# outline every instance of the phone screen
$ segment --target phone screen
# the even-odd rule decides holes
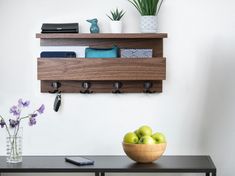
[[[67,157],[64,159],[68,162],[78,165],[90,165],[94,164],[94,161],[88,159],[83,157]]]

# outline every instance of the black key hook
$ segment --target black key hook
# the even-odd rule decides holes
[[[148,81],[146,82],[144,82],[144,91],[142,92],[147,93],[154,93],[157,91],[153,91],[149,90],[153,87],[153,83]]]
[[[89,82],[83,82],[82,84],[82,88],[86,90],[82,91],[80,91],[80,93],[85,94],[90,94],[94,92],[89,90],[91,86],[91,83]]]
[[[121,89],[123,85],[122,82],[118,81],[116,82],[114,82],[113,87],[114,90],[111,92],[117,94],[119,93],[123,93],[119,90]]]
[[[52,86],[54,90],[53,91],[49,91],[49,93],[53,93],[52,94],[60,92],[59,89],[61,87],[61,83],[59,82],[52,82],[51,86]]]

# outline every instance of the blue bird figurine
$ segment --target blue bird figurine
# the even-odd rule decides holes
[[[91,33],[99,33],[99,28],[97,22],[98,24],[98,20],[95,18],[96,19],[87,20],[87,22],[91,23],[90,32]]]

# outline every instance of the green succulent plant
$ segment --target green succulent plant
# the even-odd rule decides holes
[[[112,16],[106,15],[113,21],[120,21],[123,16],[124,16],[125,12],[123,10],[119,10],[117,7],[116,10],[110,11],[111,15]]]
[[[131,3],[132,3],[139,12],[141,15],[142,16],[153,16],[158,15],[159,12],[162,4],[163,0],[127,0]]]

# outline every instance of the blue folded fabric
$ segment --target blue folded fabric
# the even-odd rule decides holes
[[[118,49],[117,47],[114,47],[110,48],[86,48],[85,51],[85,58],[117,58],[118,56]]]

